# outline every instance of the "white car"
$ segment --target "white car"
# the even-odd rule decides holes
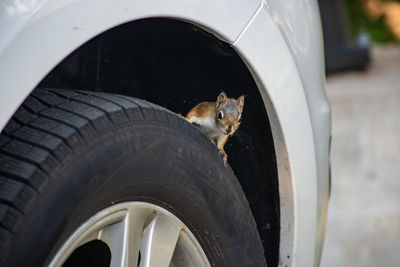
[[[318,266],[321,254],[329,193],[329,147],[331,130],[330,107],[325,94],[322,37],[317,1],[241,0],[80,0],[1,0],[0,8],[0,265],[5,266],[265,266]],[[228,157],[227,167],[215,146],[193,126],[181,117],[200,101],[214,101],[222,90],[230,97],[246,96],[241,126],[225,147]]]

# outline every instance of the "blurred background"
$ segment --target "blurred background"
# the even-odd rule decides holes
[[[400,267],[400,1],[388,0],[319,0],[324,33],[327,80],[326,89],[332,106],[333,126],[333,136],[331,156],[332,172],[332,192],[328,215],[327,230],[321,264],[322,267],[351,266],[373,267],[371,266]]]

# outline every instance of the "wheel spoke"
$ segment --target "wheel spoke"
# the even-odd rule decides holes
[[[94,240],[100,240],[107,244],[111,253],[111,259],[110,266],[115,267],[126,267],[130,266],[151,267],[186,266],[210,266],[204,252],[194,236],[183,223],[171,213],[156,205],[142,202],[126,202],[128,203],[117,204],[103,210],[93,216],[78,228],[68,240],[64,243],[49,265],[50,267],[61,266],[75,250],[79,249],[83,244],[87,244]],[[97,257],[96,253],[90,253],[86,256]]]
[[[125,260],[126,254],[126,248],[125,244],[127,224],[128,220],[124,219],[123,221],[110,225],[102,229],[98,233],[98,239],[104,241],[109,247],[111,251],[111,260],[110,267],[121,267]]]
[[[144,230],[142,239],[141,248],[141,258],[140,267],[168,267],[172,258],[179,235],[182,228],[181,224],[162,214],[157,213],[152,219]]]
[[[136,207],[128,209],[124,219],[121,221],[105,227],[98,232],[98,239],[107,243],[111,251],[111,260],[110,267],[131,266],[138,266],[138,258],[144,224],[149,216],[153,211],[147,208]]]
[[[144,225],[147,219],[153,211],[147,208],[141,208],[137,207],[129,209],[127,219],[128,223],[127,224],[127,228],[125,242],[126,249],[127,255],[124,262],[124,266],[128,267],[129,266],[138,266],[138,262],[139,250],[140,250],[143,231]]]

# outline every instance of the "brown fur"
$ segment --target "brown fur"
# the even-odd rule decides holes
[[[224,150],[224,146],[227,141],[229,136],[233,135],[240,125],[240,120],[244,104],[244,96],[241,96],[237,99],[228,98],[226,94],[222,91],[217,98],[216,102],[202,102],[191,109],[185,118],[190,122],[196,123],[199,128],[219,150],[223,157],[225,165],[227,161],[227,156]]]
[[[206,117],[215,117],[215,102],[201,102],[190,110],[191,111],[187,114],[186,119],[190,120],[193,117],[203,118]]]

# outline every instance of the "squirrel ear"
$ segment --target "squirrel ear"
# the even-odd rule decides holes
[[[237,99],[237,103],[239,107],[240,110],[242,111],[244,104],[244,100],[245,96],[243,95],[241,96]]]
[[[227,96],[225,92],[221,92],[218,97],[217,100],[216,105],[218,109],[223,103],[225,103],[227,100]]]

